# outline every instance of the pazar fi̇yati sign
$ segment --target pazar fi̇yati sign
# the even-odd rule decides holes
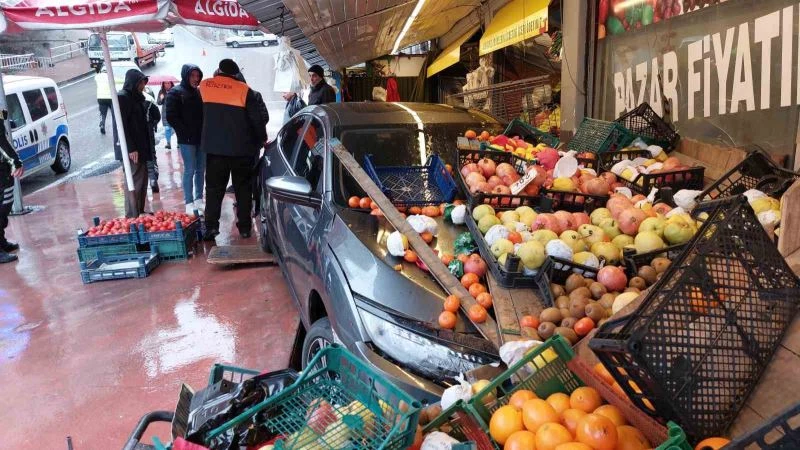
[[[783,0],[738,0],[726,2],[633,31],[608,37],[598,42],[596,81],[595,116],[612,120],[643,102],[648,102],[659,115],[664,111],[664,99],[669,101],[673,122],[681,135],[705,141],[733,145],[758,144],[776,154],[793,154],[800,101],[800,32],[800,2]]]

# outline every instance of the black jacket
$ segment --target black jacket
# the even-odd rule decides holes
[[[10,174],[12,167],[15,169],[22,167],[22,163],[16,151],[6,137],[5,132],[5,122],[0,120],[0,174],[5,172]]]
[[[316,85],[311,87],[308,105],[318,105],[336,102],[336,93],[333,87],[332,87],[323,79]]]
[[[200,74],[201,80],[203,75],[198,66],[191,64],[185,64],[181,71],[181,83],[169,90],[166,97],[165,120],[174,129],[179,144],[200,145],[203,123],[203,103],[199,90],[190,85],[189,78],[192,71],[197,70]]]
[[[231,76],[221,74],[201,82],[200,89],[203,100],[204,118],[201,141],[201,150],[207,154],[243,157],[255,157],[266,139],[266,121],[262,113],[256,93],[244,83]]]
[[[118,93],[118,97],[123,128],[124,129],[128,152],[130,153],[135,151],[139,153],[138,161],[149,161],[153,159],[154,149],[150,139],[151,128],[147,121],[145,96],[135,88],[139,82],[147,77],[138,69],[132,69],[127,72],[123,88]],[[115,144],[115,152],[117,160],[122,160],[122,155],[120,147]]]
[[[155,133],[157,129],[158,124],[161,120],[161,114],[158,107],[157,102],[151,102],[148,98],[145,101],[145,108],[147,120],[149,127],[149,136],[151,147],[153,151],[153,160],[155,160]]]

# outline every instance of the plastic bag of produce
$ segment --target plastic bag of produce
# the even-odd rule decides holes
[[[691,211],[696,205],[696,199],[698,195],[703,191],[683,189],[674,194],[673,198],[676,205],[682,208],[687,211]]]
[[[404,256],[405,252],[408,248],[409,245],[406,237],[398,231],[393,231],[387,239],[387,248],[390,254],[397,257],[401,257]]]
[[[466,254],[468,255],[474,253],[477,249],[475,242],[470,232],[465,232],[458,235],[454,242],[454,251],[456,255],[462,254]]]
[[[451,221],[455,224],[460,225],[465,223],[465,218],[467,211],[466,205],[454,205],[451,214]]]
[[[424,215],[411,215],[406,220],[417,233],[421,233],[428,232],[435,236],[438,230],[438,226],[435,219]]]
[[[442,432],[434,431],[426,436],[421,446],[420,450],[451,450],[453,444],[459,443],[459,441]]]
[[[462,261],[455,259],[448,264],[448,269],[452,275],[460,279],[464,274],[464,267]]]
[[[445,410],[454,404],[459,400],[466,402],[470,400],[472,396],[472,388],[469,382],[464,379],[462,375],[461,375],[454,377],[459,383],[449,387],[443,392],[441,400],[441,406],[443,410]]]
[[[499,350],[499,355],[501,359],[507,366],[511,366],[523,358],[529,350],[542,344],[542,341],[531,340],[526,341],[511,341],[502,345]]]

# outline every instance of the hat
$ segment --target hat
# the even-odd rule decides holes
[[[222,73],[230,75],[235,75],[240,73],[240,69],[236,62],[231,59],[222,59],[219,64],[219,69]]]
[[[321,77],[324,77],[324,69],[319,65],[315,65],[317,64],[311,66],[308,70],[309,73],[314,73]]]

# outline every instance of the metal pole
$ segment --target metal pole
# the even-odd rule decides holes
[[[110,87],[112,104],[116,126],[117,133],[121,148],[123,169],[124,171],[129,191],[134,191],[134,186],[128,151],[127,143],[124,131],[115,82],[113,72],[107,38],[107,31],[102,29],[99,33],[103,50],[104,62],[107,71],[108,81]]]

